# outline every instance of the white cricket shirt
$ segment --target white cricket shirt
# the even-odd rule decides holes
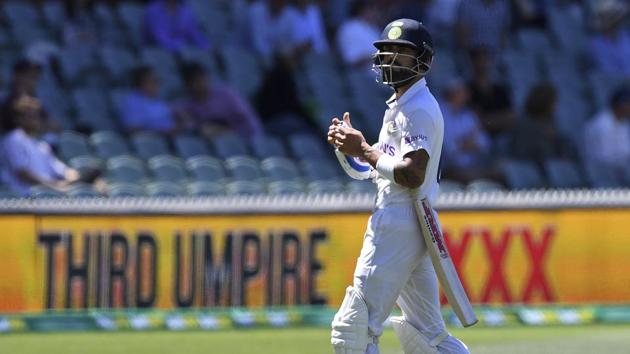
[[[424,181],[419,190],[418,198],[428,197],[429,201],[433,203],[437,197],[439,189],[438,179],[444,130],[443,117],[439,105],[427,87],[425,78],[423,78],[412,85],[397,101],[393,95],[387,102],[389,108],[385,113],[377,147],[383,153],[402,159],[404,155],[410,152],[422,149],[426,150],[430,158],[428,164]],[[391,204],[410,203],[412,199],[408,188],[399,185],[377,174],[374,180],[378,190],[374,208],[379,209]]]

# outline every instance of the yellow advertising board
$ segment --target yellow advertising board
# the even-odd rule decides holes
[[[0,227],[4,231],[0,251],[0,312],[40,311],[44,309],[130,307],[169,308],[314,304],[338,305],[351,279],[369,213],[350,214],[195,216],[0,216]],[[442,211],[440,216],[450,251],[472,301],[477,303],[630,303],[630,210],[618,209],[535,211]]]

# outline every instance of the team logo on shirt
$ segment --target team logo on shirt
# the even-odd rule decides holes
[[[390,135],[392,135],[398,131],[398,128],[395,122],[396,121],[392,121],[388,123],[387,124],[387,133]]]

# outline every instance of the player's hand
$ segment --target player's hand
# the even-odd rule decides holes
[[[343,117],[343,121],[340,120],[336,117],[333,118],[327,134],[327,142],[331,145],[335,147],[336,147],[335,142],[334,134],[338,132],[338,128],[339,128],[345,124],[345,126],[352,128],[352,125],[350,121],[349,114],[348,112],[345,112]]]
[[[344,113],[344,121],[345,125],[336,127],[332,136],[334,139],[334,145],[344,154],[355,157],[363,157],[363,144],[367,143],[361,131],[352,128],[350,120],[349,113]]]

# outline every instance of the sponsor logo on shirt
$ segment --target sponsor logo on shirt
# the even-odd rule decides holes
[[[379,150],[384,153],[390,156],[395,156],[396,148],[393,146],[389,144],[385,143],[379,143]]]
[[[403,137],[406,144],[410,144],[417,141],[424,141],[428,140],[428,137],[426,135],[422,134],[419,135]]]

